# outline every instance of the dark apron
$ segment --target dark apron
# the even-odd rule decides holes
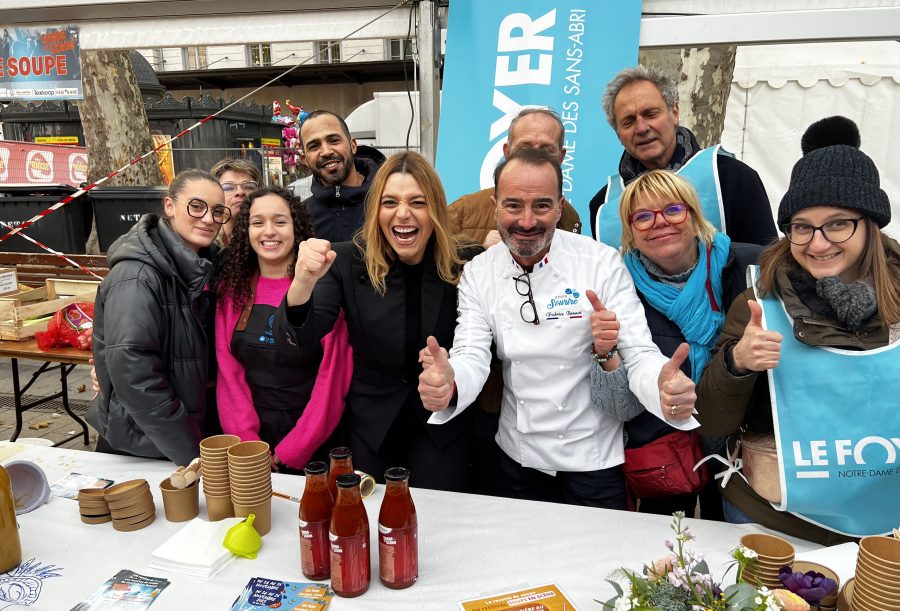
[[[245,376],[260,423],[260,437],[273,448],[293,429],[309,400],[322,356],[321,348],[313,351],[291,349],[281,350],[276,342],[273,329],[276,306],[254,304],[246,320],[246,327],[242,329],[244,318],[239,322],[232,335],[231,350],[236,359],[244,365]]]

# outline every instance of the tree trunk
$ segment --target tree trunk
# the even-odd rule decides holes
[[[676,80],[679,93],[679,123],[694,132],[700,145],[706,147],[719,142],[724,128],[725,111],[733,77],[736,50],[735,46],[712,46],[714,47],[679,49],[652,49],[639,52],[639,60],[644,66],[659,68]]]
[[[88,175],[91,181],[97,180],[154,148],[144,106],[133,70],[128,50],[83,50],[81,54],[84,98],[78,105],[88,153]],[[157,163],[156,156],[150,156],[106,182],[105,186],[141,185],[148,186],[162,185],[163,181]],[[98,252],[95,224],[86,247],[89,253]]]

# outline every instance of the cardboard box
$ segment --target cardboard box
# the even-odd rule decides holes
[[[62,279],[47,279],[45,287],[24,290],[6,295],[0,296],[0,339],[17,341],[31,338],[37,332],[46,330],[49,320],[56,311],[72,303],[82,301],[93,302],[100,282]]]

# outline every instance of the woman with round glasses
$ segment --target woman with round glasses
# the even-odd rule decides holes
[[[241,206],[245,199],[262,184],[262,175],[254,163],[245,159],[239,159],[225,158],[216,163],[210,171],[217,179],[225,195],[225,204],[231,212],[231,219],[223,227],[219,238],[223,247],[228,245],[235,221]]]
[[[643,305],[653,340],[663,354],[671,357],[682,342],[690,345],[689,357],[682,366],[684,373],[698,383],[723,324],[728,306],[746,287],[745,276],[747,266],[755,261],[760,249],[754,245],[732,243],[726,234],[718,232],[703,216],[696,192],[687,180],[670,171],[656,170],[640,176],[627,186],[620,201],[620,213],[623,228],[621,240],[624,260]],[[608,399],[600,406],[625,421],[626,449],[635,449],[666,436],[691,436],[688,432],[678,431],[647,411],[625,387],[625,397],[615,401]],[[652,498],[640,498],[638,508],[642,512],[667,515],[679,510],[693,516],[697,501],[697,493],[661,494]],[[721,499],[713,486],[709,486],[701,501],[701,513],[705,519],[722,519]],[[605,372],[599,366],[591,368],[595,381],[625,376],[620,372]],[[722,444],[709,443],[705,449],[708,453],[717,451]],[[686,444],[698,444],[696,433],[692,438],[681,440]]]
[[[778,223],[786,236],[762,253],[757,280],[731,307],[709,366],[698,387],[697,407],[704,435],[729,435],[729,454],[742,453],[743,475],[730,476],[724,489],[726,518],[733,522],[756,522],[784,533],[829,545],[852,536],[884,532],[879,510],[893,512],[891,525],[895,526],[900,494],[897,478],[880,479],[886,446],[889,453],[897,451],[887,439],[898,435],[896,399],[900,390],[900,352],[895,348],[900,337],[900,247],[880,230],[891,221],[891,207],[886,193],[880,188],[878,171],[871,159],[859,150],[859,134],[855,124],[841,116],[815,122],[802,137],[803,156],[793,168],[789,186],[778,209]],[[865,450],[859,440],[885,439],[881,451]],[[772,469],[760,467],[761,448],[772,448]],[[781,457],[774,463],[775,447]]]
[[[93,346],[96,373],[100,389],[88,413],[88,421],[99,431],[98,451],[170,460],[184,466],[197,456],[204,423],[209,352],[207,322],[211,320],[213,301],[209,288],[215,250],[214,241],[222,225],[230,219],[230,210],[225,206],[222,188],[211,174],[200,170],[187,170],[178,174],[170,185],[163,204],[164,216],[145,214],[130,231],[115,242],[108,251],[109,273],[101,284],[95,302]]]
[[[425,158],[414,152],[401,152],[387,159],[375,175],[367,195],[365,222],[353,241],[335,244],[314,238],[300,244],[293,281],[276,319],[276,333],[283,329],[300,349],[317,346],[321,337],[330,330],[343,309],[354,360],[344,419],[355,466],[378,477],[391,465],[409,466],[412,486],[460,491],[467,488],[470,418],[456,418],[444,426],[426,423],[431,413],[423,407],[418,388],[426,339],[433,334],[442,346],[452,345],[457,315],[457,285],[465,262],[481,251],[481,246],[464,247],[450,229],[445,194],[438,175]]]

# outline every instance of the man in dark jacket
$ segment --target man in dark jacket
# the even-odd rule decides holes
[[[617,248],[621,229],[618,211],[618,202],[624,187],[638,176],[654,169],[668,169],[674,171],[690,181],[699,195],[705,218],[736,242],[766,245],[778,238],[767,195],[758,173],[717,146],[702,149],[691,131],[678,125],[678,93],[675,83],[661,72],[640,66],[621,70],[608,85],[603,97],[603,106],[608,121],[625,148],[617,172],[612,174],[590,203],[590,224],[592,236]]]
[[[357,145],[344,120],[330,111],[318,110],[311,113],[301,125],[300,134],[302,158],[310,169],[314,177],[311,187],[312,195],[304,201],[312,219],[316,237],[334,242],[349,241],[362,225],[365,213],[365,198],[375,173],[385,160],[385,156],[374,148]]]

